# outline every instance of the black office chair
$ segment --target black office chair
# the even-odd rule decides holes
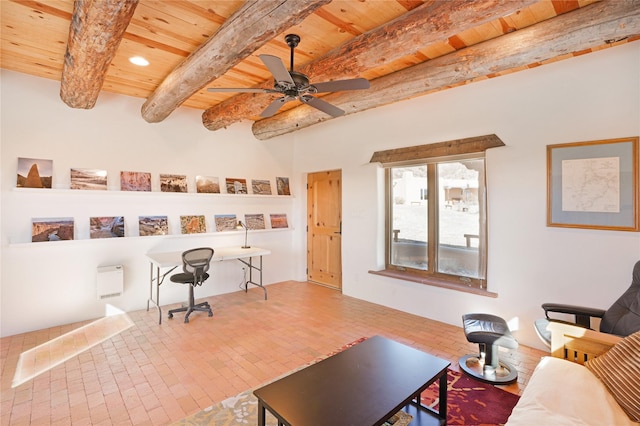
[[[535,321],[534,326],[539,337],[550,347],[551,343],[551,333],[546,329],[550,321],[556,321],[574,324],[586,328],[591,328],[591,318],[601,318],[599,330],[600,332],[622,336],[627,336],[640,330],[640,260],[633,267],[632,281],[630,286],[608,310],[570,305],[547,303],[542,305],[546,318]],[[558,313],[574,315],[574,322],[563,321],[549,317],[549,313]]]
[[[189,315],[194,311],[201,311],[208,312],[209,317],[214,315],[208,302],[203,302],[196,304],[194,298],[194,287],[200,285],[209,278],[208,270],[209,270],[211,258],[213,257],[214,251],[212,248],[204,247],[188,250],[182,253],[183,267],[184,272],[172,275],[169,279],[173,282],[185,284],[189,284],[189,296],[188,305],[179,308],[173,309],[168,312],[168,319],[173,318],[173,314],[177,312],[186,312],[184,319],[185,324],[189,322]]]

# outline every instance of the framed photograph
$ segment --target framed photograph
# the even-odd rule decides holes
[[[17,187],[32,188],[43,188],[52,189],[52,177],[53,161],[46,159],[18,158],[17,179],[16,183]]]
[[[90,239],[108,238],[125,237],[125,224],[123,216],[111,216],[107,217],[90,217]]]
[[[625,138],[547,145],[547,226],[640,232],[640,221],[638,209],[638,187],[639,137]]]
[[[107,190],[107,170],[93,169],[71,168],[70,171],[70,176],[71,182],[70,189],[89,190]]]
[[[32,242],[45,242],[49,241],[74,240],[74,219],[71,217],[64,217],[62,218],[36,218],[32,219]]]
[[[184,193],[188,192],[187,181],[186,175],[168,174],[160,174],[160,184],[161,192],[179,192]]]

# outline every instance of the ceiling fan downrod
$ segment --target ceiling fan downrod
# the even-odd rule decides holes
[[[294,34],[289,34],[285,36],[285,40],[287,44],[290,48],[290,71],[294,71],[294,51],[295,47],[297,47],[300,41],[300,37],[298,35]]]

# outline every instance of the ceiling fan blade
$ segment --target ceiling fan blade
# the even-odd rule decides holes
[[[272,74],[274,77],[276,82],[286,82],[295,85],[295,84],[291,76],[286,67],[280,58],[272,55],[263,54],[258,56],[259,57]]]
[[[281,97],[276,99],[272,102],[264,109],[260,115],[261,117],[266,118],[273,116],[280,108],[282,105],[292,99],[287,99],[287,97]]]
[[[272,93],[277,91],[271,89],[255,88],[207,88],[207,91],[212,92],[233,92],[256,93]]]
[[[357,78],[353,79],[339,80],[311,84],[317,89],[317,93],[332,92],[348,90],[358,90],[367,89],[371,87],[369,81],[363,78]]]
[[[319,98],[316,98],[309,95],[305,95],[300,97],[301,101],[325,113],[334,117],[337,117],[345,114],[345,111]]]

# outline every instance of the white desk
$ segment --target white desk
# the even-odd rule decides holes
[[[270,250],[256,247],[244,248],[238,246],[230,247],[214,248],[214,254],[210,262],[215,262],[229,260],[238,260],[249,268],[249,278],[244,284],[245,293],[248,289],[248,285],[251,284],[258,286],[264,291],[265,300],[267,300],[267,292],[262,282],[262,256],[271,254]],[[162,313],[160,305],[159,296],[160,285],[164,282],[165,277],[175,269],[183,264],[182,259],[182,251],[177,251],[173,252],[164,252],[148,253],[147,256],[150,262],[150,291],[149,298],[147,302],[147,312],[151,302],[157,307],[159,314],[159,324],[161,324],[162,318]],[[259,277],[259,282],[253,282],[253,271],[258,271]],[[259,266],[253,264],[253,257],[259,257]],[[153,295],[154,281],[155,283],[155,301]],[[161,269],[168,269],[165,273],[161,273]]]

